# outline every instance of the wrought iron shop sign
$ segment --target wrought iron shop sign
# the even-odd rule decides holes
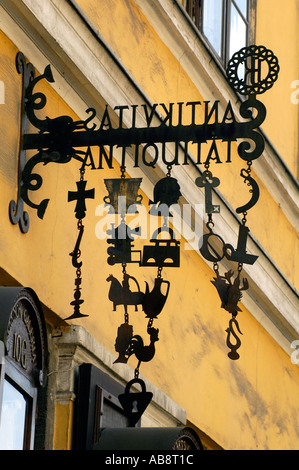
[[[179,183],[171,174],[174,165],[188,165],[190,161],[189,146],[193,144],[194,163],[198,166],[199,174],[194,183],[198,187],[203,189],[205,198],[206,232],[201,238],[199,248],[202,256],[212,263],[215,275],[212,281],[218,292],[222,308],[231,314],[227,331],[228,356],[234,360],[239,358],[238,350],[241,344],[239,337],[242,333],[236,318],[240,310],[239,303],[243,291],[249,288],[247,279],[241,277],[243,264],[255,264],[257,256],[247,253],[246,247],[249,230],[247,224],[247,213],[259,200],[259,187],[252,174],[252,162],[261,156],[265,147],[264,139],[259,129],[266,117],[266,107],[256,97],[271,88],[278,77],[279,69],[278,61],[272,51],[262,46],[249,46],[234,54],[228,64],[227,75],[229,83],[236,92],[245,97],[240,104],[239,111],[242,121],[237,120],[230,101],[220,116],[220,101],[200,101],[117,106],[113,110],[118,116],[117,124],[112,125],[111,109],[106,105],[98,126],[93,122],[97,115],[94,108],[87,109],[87,119],[75,121],[69,116],[40,119],[35,112],[45,108],[46,96],[35,89],[41,80],[54,81],[50,66],[46,67],[43,74],[36,78],[32,64],[26,62],[24,55],[19,51],[16,60],[17,70],[23,78],[21,133],[19,155],[18,196],[17,201],[11,201],[9,209],[11,223],[18,224],[23,232],[27,232],[29,227],[29,216],[24,210],[24,203],[36,210],[39,218],[43,218],[50,199],[45,199],[38,203],[31,201],[31,193],[40,189],[43,180],[34,168],[40,163],[47,165],[51,163],[65,164],[74,159],[80,162],[80,178],[68,193],[68,201],[73,204],[78,232],[74,248],[70,254],[76,273],[72,315],[68,319],[80,318],[87,315],[80,311],[84,301],[81,297],[81,270],[82,266],[80,245],[84,231],[83,219],[86,215],[88,200],[95,198],[95,189],[89,187],[85,177],[86,170],[99,170],[105,167],[112,168],[116,149],[121,149],[120,177],[103,180],[109,194],[103,200],[116,213],[121,214],[121,223],[116,229],[107,231],[108,238],[107,261],[111,267],[118,263],[122,268],[122,281],[111,274],[107,279],[110,284],[108,295],[115,311],[121,305],[124,310],[124,320],[118,329],[115,347],[118,357],[115,362],[126,363],[132,355],[138,360],[134,379],[130,382],[120,399],[133,427],[152,398],[139,377],[140,363],[152,360],[155,354],[155,344],[159,339],[159,329],[152,326],[164,308],[170,289],[170,283],[162,278],[163,267],[180,267],[180,244],[165,221],[152,236],[150,244],[145,245],[138,261],[133,260],[133,236],[125,221],[128,208],[137,210],[143,198],[138,193],[142,179],[126,177],[126,158],[133,159],[134,166],[154,167],[158,162],[165,165],[167,175],[155,184],[150,213],[159,216],[159,207],[164,204],[168,207],[177,202],[181,195]],[[223,237],[213,231],[214,225],[213,216],[220,213],[220,206],[213,204],[213,190],[220,186],[220,178],[212,174],[211,165],[219,163],[231,163],[232,142],[237,142],[238,155],[244,163],[240,176],[249,188],[248,201],[236,208],[236,213],[242,215],[236,246],[226,243]],[[127,273],[127,264],[139,262],[140,267],[157,267],[157,274],[152,288],[146,283],[145,293],[141,290],[137,279]],[[148,319],[147,330],[149,337],[147,342],[139,335],[133,334],[133,327],[129,322],[129,306],[142,309]],[[218,264],[223,258],[236,263],[236,276],[232,268],[221,276]],[[141,393],[130,394],[130,388],[137,382],[142,387]],[[174,143],[174,153],[170,156],[165,150],[168,143]],[[145,125],[138,128],[136,117],[143,114]],[[27,133],[27,126],[29,122],[37,129],[38,133]],[[26,150],[36,150],[35,155],[26,161]],[[226,149],[225,158],[219,153],[218,142]],[[135,400],[141,407],[135,412],[132,407]],[[157,117],[162,109],[164,113],[157,126]],[[183,124],[183,120],[189,112],[189,122]],[[201,122],[197,122],[199,113],[203,116]],[[125,127],[124,122],[130,122],[130,127]],[[204,145],[209,148],[207,152],[203,152]],[[119,203],[123,198],[127,201],[123,204]]]
[[[238,153],[240,158],[247,162],[251,162],[260,156],[264,149],[264,140],[258,129],[264,121],[266,116],[265,106],[255,96],[264,92],[272,86],[277,77],[279,68],[277,59],[272,52],[262,46],[253,46],[243,49],[232,58],[228,66],[228,79],[237,92],[248,95],[248,99],[241,104],[239,113],[247,121],[237,122],[231,103],[228,103],[223,115],[219,116],[219,101],[212,102],[204,101],[153,104],[150,108],[146,105],[117,106],[113,109],[118,112],[118,126],[114,129],[107,105],[98,128],[92,121],[96,116],[95,108],[88,108],[86,120],[74,121],[70,116],[62,116],[52,119],[48,117],[41,119],[36,115],[36,110],[42,109],[46,104],[46,98],[43,93],[35,91],[35,87],[41,80],[54,81],[50,66],[46,67],[43,74],[36,78],[32,64],[27,63],[22,53],[17,54],[17,70],[23,76],[22,125],[21,134],[19,191],[17,203],[12,201],[10,207],[10,215],[13,223],[19,223],[23,232],[27,231],[29,226],[29,218],[22,208],[23,202],[36,209],[38,217],[43,218],[49,199],[37,204],[31,201],[29,193],[40,189],[42,182],[41,176],[32,172],[38,163],[67,163],[73,158],[82,162],[82,167],[88,167],[93,170],[101,169],[106,165],[113,168],[113,154],[115,148],[122,148],[122,167],[126,166],[127,149],[133,145],[135,149],[134,156],[134,166],[138,167],[140,163],[153,168],[159,159],[168,166],[189,164],[188,147],[190,142],[197,146],[196,164],[207,166],[212,162],[222,163],[217,146],[217,141],[226,142],[227,150],[226,163],[231,163],[231,143],[239,139],[247,139],[238,145]],[[143,111],[147,127],[138,128],[136,124],[137,107]],[[165,146],[170,142],[177,144],[174,157],[169,161],[166,155]],[[166,113],[159,126],[152,125],[156,111],[161,108]],[[190,109],[190,122],[186,125],[182,124],[183,109]],[[196,123],[197,111],[199,107],[204,108],[204,118],[202,123]],[[40,132],[33,134],[26,133],[28,120]],[[203,160],[202,151],[202,144],[211,142],[208,153]],[[131,128],[125,128],[123,124],[125,112],[131,119]],[[26,162],[25,157],[26,150],[37,150],[36,154]],[[185,155],[183,162],[179,162],[179,148],[183,143]],[[245,79],[238,79],[239,68],[245,65]],[[262,69],[266,65],[267,75],[262,79]],[[96,146],[98,152],[90,150]],[[153,156],[148,158],[149,149]],[[174,124],[174,114],[178,116]]]

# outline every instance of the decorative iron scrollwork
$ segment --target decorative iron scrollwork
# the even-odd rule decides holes
[[[36,77],[32,63],[27,63],[23,54],[19,52],[16,58],[17,71],[22,74],[21,125],[20,132],[19,155],[18,196],[18,202],[11,201],[9,209],[11,222],[15,224],[19,222],[22,231],[27,233],[29,226],[29,217],[27,213],[23,211],[23,203],[37,210],[38,217],[42,219],[44,215],[50,199],[45,199],[39,204],[32,202],[28,194],[29,191],[37,191],[42,186],[43,180],[39,174],[33,172],[36,165],[40,163],[46,165],[51,162],[58,163],[67,163],[73,158],[83,162],[83,156],[86,152],[74,148],[71,141],[71,136],[74,130],[79,130],[92,131],[94,127],[89,128],[88,124],[95,115],[95,110],[92,108],[87,109],[87,113],[92,114],[84,121],[81,120],[75,121],[69,116],[61,116],[52,119],[48,117],[41,119],[36,115],[36,111],[44,108],[47,102],[46,96],[41,92],[36,92],[35,87],[44,79],[50,83],[54,81],[50,65],[45,67],[43,74]],[[46,134],[50,137],[48,146],[36,145],[32,146],[39,151],[26,162],[24,140],[30,145],[31,135],[27,133],[28,121],[40,131],[37,135]]]
[[[237,208],[236,211],[239,215],[239,213],[243,213],[247,211],[253,207],[257,202],[259,198],[260,190],[259,192],[259,187],[255,180],[251,177],[250,172],[251,174],[251,168],[249,165],[248,169],[242,169],[240,173],[241,177],[244,178],[244,182],[249,186],[251,186],[251,188],[249,192],[252,194],[250,201],[246,204]]]
[[[239,93],[245,95],[252,95],[261,94],[271,88],[278,77],[279,69],[278,59],[273,53],[272,51],[263,46],[252,45],[243,48],[234,54],[228,63],[227,70],[227,77],[233,88]],[[240,66],[244,66],[245,72],[244,78],[240,78],[238,71]],[[264,62],[267,66],[262,70]],[[265,69],[267,73],[263,73]]]
[[[230,319],[229,323],[229,327],[225,330],[227,334],[227,338],[226,343],[231,352],[228,353],[228,357],[233,360],[237,360],[240,356],[238,352],[237,354],[237,349],[239,349],[241,345],[241,341],[234,328],[234,325],[238,333],[242,335],[242,333],[239,327],[239,325],[235,317],[234,316]],[[234,343],[232,343],[231,337],[233,336],[234,338]]]
[[[18,155],[17,159],[18,163],[18,188],[17,201],[11,200],[9,206],[9,213],[10,219],[13,224],[19,224],[20,230],[25,234],[29,228],[29,216],[27,212],[25,212],[23,207],[24,203],[21,186],[22,184],[22,175],[26,162],[26,152],[22,146],[22,135],[27,132],[28,123],[25,106],[25,100],[26,90],[31,80],[35,79],[35,73],[33,65],[30,63],[26,63],[25,55],[19,51],[16,57],[16,68],[18,73],[22,75],[22,86],[21,107],[20,132],[18,146]]]

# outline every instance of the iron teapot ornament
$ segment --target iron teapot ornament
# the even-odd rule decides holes
[[[161,277],[156,277],[154,282],[154,286],[151,292],[149,290],[149,286],[146,281],[146,288],[142,303],[143,310],[146,314],[146,318],[150,318],[152,319],[156,318],[161,312],[166,302],[169,293],[170,285],[169,281],[165,280]],[[165,293],[162,292],[162,287],[163,283],[165,285],[166,289]]]

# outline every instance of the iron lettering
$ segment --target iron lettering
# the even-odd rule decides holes
[[[85,121],[71,122],[64,120],[50,126],[49,122],[39,125],[43,132],[36,134],[24,134],[24,149],[43,149],[39,157],[40,161],[46,163],[53,161],[60,163],[66,163],[73,157],[92,169],[102,169],[105,162],[109,168],[113,168],[113,154],[114,148],[122,148],[122,165],[124,165],[128,149],[135,147],[133,158],[135,167],[139,167],[140,162],[147,166],[155,166],[159,157],[167,165],[179,165],[178,151],[181,147],[184,151],[183,165],[188,164],[188,142],[197,145],[196,153],[197,159],[196,164],[207,164],[212,160],[218,163],[222,163],[216,141],[227,142],[226,164],[231,162],[231,142],[241,138],[247,138],[254,142],[253,146],[248,142],[243,142],[238,146],[239,156],[245,160],[257,158],[263,149],[263,140],[259,133],[255,131],[264,121],[266,114],[263,104],[252,97],[241,105],[240,112],[241,116],[250,120],[242,122],[237,122],[230,100],[227,105],[222,116],[220,116],[219,102],[201,101],[170,103],[156,103],[151,106],[146,105],[116,106],[113,110],[118,112],[118,120],[115,128],[107,104],[98,127],[94,123],[91,128],[87,125],[96,114],[92,107],[85,112],[92,113]],[[176,144],[174,158],[170,160],[166,158],[165,145],[168,141]],[[202,144],[207,144],[208,141],[212,141],[204,158],[202,154]],[[141,127],[137,126],[137,111],[147,126]],[[59,150],[59,137],[64,134],[63,156]],[[90,147],[98,147],[98,154],[97,159],[91,151]],[[124,116],[131,125],[131,127],[124,127]],[[256,108],[256,116],[252,118],[251,108]],[[88,147],[86,152],[75,150],[81,147]],[[183,118],[187,115],[187,121],[184,125]],[[151,160],[147,155],[149,151],[152,155]],[[160,111],[160,107],[164,111],[163,115]]]
[[[20,334],[14,333],[13,338],[13,350],[12,357],[21,365],[23,369],[27,369],[26,357],[26,353],[27,345],[26,340],[23,339]]]
[[[34,327],[28,311],[19,302],[13,308],[7,330],[7,336],[9,338],[9,348],[11,357],[24,369],[27,370],[29,366],[28,361],[29,356],[32,364],[35,364],[37,359],[37,355],[35,335]]]

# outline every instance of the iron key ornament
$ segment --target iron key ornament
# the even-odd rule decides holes
[[[212,202],[212,188],[218,187],[220,184],[220,180],[212,175],[212,174],[209,170],[205,170],[202,175],[202,176],[197,178],[195,182],[198,187],[203,187],[205,190],[205,212],[209,214],[215,213],[219,213],[220,211],[220,206],[218,205],[213,205]]]

